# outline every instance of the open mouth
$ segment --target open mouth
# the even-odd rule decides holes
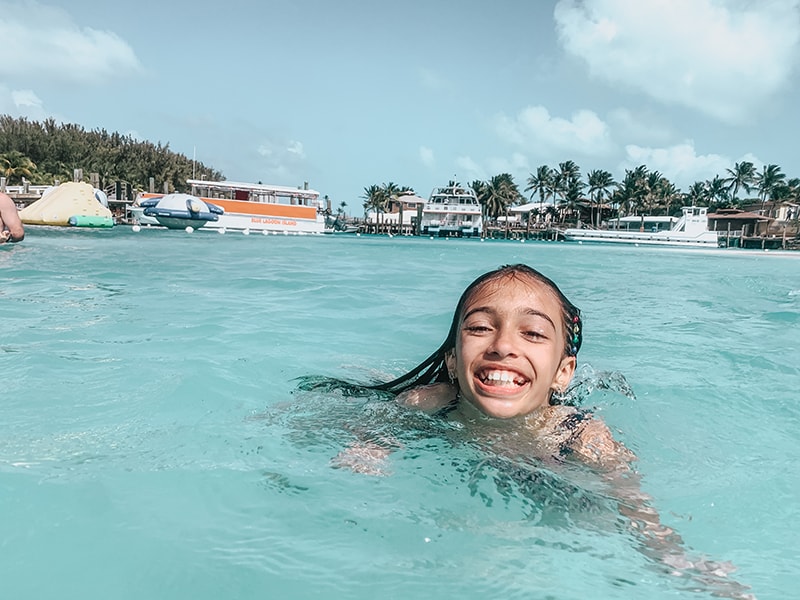
[[[512,389],[521,387],[528,383],[529,379],[514,371],[490,369],[478,372],[476,375],[479,381],[485,386],[490,387]]]

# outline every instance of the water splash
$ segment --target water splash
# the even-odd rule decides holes
[[[571,406],[585,406],[590,398],[594,400],[597,391],[611,392],[622,396],[630,400],[636,400],[635,393],[624,375],[617,371],[596,371],[589,365],[583,365],[573,380],[572,384],[565,394],[563,399],[558,403]]]

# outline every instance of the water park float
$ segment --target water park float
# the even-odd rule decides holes
[[[175,193],[152,198],[140,200],[139,205],[144,216],[153,219],[160,225],[171,229],[200,228],[210,222],[216,222],[225,211],[218,206],[189,194]]]
[[[107,200],[105,193],[86,183],[76,182],[67,182],[45,191],[40,199],[19,211],[20,218],[25,225],[46,225],[50,226],[99,228],[113,227],[114,223],[113,216],[107,205]]]

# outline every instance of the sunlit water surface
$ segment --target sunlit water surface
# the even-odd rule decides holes
[[[579,360],[589,394],[584,399],[638,455],[643,484],[666,523],[681,533],[691,553],[736,564],[736,576],[761,599],[793,597],[800,568],[797,450],[800,436],[800,255],[579,245],[334,236],[296,237],[117,229],[109,231],[31,229],[24,243],[0,249],[0,398],[0,585],[3,597],[52,599],[387,598],[644,598],[711,597],[654,567],[609,506],[589,510],[568,498],[572,483],[511,479],[475,448],[453,442],[442,423],[403,412],[383,400],[297,390],[299,376],[322,375],[365,381],[400,374],[427,356],[444,338],[459,293],[474,276],[505,263],[526,262],[552,277],[585,314],[585,341]],[[361,432],[371,428],[404,441],[385,465],[386,476],[369,476],[331,467],[331,460]],[[626,381],[634,393],[600,389],[606,381]]]

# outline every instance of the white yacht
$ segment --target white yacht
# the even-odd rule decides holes
[[[421,228],[422,235],[445,237],[480,237],[482,227],[482,211],[474,190],[456,184],[451,186],[434,188],[422,211]]]
[[[568,241],[617,243],[643,245],[662,245],[692,247],[719,247],[718,232],[708,230],[707,207],[690,206],[682,208],[682,215],[670,228],[662,230],[655,226],[647,228],[642,225],[636,229],[608,229],[604,230],[576,228],[571,228],[564,231],[564,238]],[[647,222],[647,217],[640,218],[642,223]]]

